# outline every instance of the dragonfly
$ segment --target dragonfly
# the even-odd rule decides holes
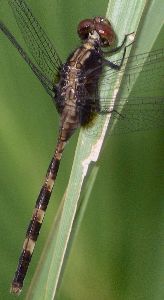
[[[111,24],[107,19],[99,16],[91,19],[87,19],[83,20],[79,23],[77,31],[82,42],[81,46],[73,51],[64,64],[62,62],[55,48],[45,32],[33,14],[30,8],[24,0],[8,0],[16,20],[29,51],[29,53],[24,50],[4,23],[0,21],[0,28],[2,32],[14,46],[39,80],[54,103],[60,117],[59,132],[55,151],[46,173],[45,179],[37,199],[31,220],[28,227],[23,247],[12,283],[11,288],[11,292],[15,294],[20,294],[24,281],[33,253],[36,242],[38,238],[45,214],[52,192],[59,168],[63,152],[66,144],[76,130],[80,127],[87,127],[94,119],[98,115],[111,114],[111,128],[117,118],[117,126],[113,127],[112,134],[125,133],[138,130],[145,130],[157,127],[162,129],[163,123],[163,108],[164,100],[159,86],[159,95],[153,95],[154,86],[158,86],[164,78],[164,52],[162,48],[149,53],[145,53],[126,59],[126,50],[132,43],[128,43],[128,39],[133,34],[126,34],[121,44],[113,49],[112,46],[116,40],[116,36]],[[128,93],[132,84],[135,80],[139,71],[144,65],[143,77],[131,93],[130,100],[127,101],[126,92],[124,98],[120,98],[118,93],[117,100],[109,94],[115,86],[117,90],[116,73],[120,74],[126,71],[122,81]],[[122,50],[123,51],[121,60],[115,62],[107,60],[105,57],[106,53],[111,55]],[[138,96],[138,90],[142,90],[142,95]],[[153,85],[150,87],[150,78]],[[100,89],[103,94],[103,96],[100,95]],[[147,92],[149,89],[150,95]]]

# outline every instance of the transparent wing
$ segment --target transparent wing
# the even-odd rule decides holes
[[[53,45],[40,25],[33,15],[30,9],[27,5],[25,1],[21,0],[7,0],[12,9],[16,20],[27,46],[35,61],[39,69],[50,82],[55,83],[58,79],[58,72],[61,65],[61,61],[57,52]]]
[[[108,134],[114,135],[127,134],[132,132],[152,130],[155,129],[164,129],[164,98],[156,97],[158,98],[152,97],[139,97],[133,98],[133,97],[128,99],[129,102],[125,103],[127,101],[125,97],[125,99],[119,99],[119,104],[115,105],[113,110],[111,110],[110,115],[110,120],[108,128]],[[86,134],[92,136],[97,136],[100,132],[104,125],[104,121],[103,114],[100,113],[98,116],[99,122],[95,122],[95,126],[87,128]]]
[[[111,134],[123,134],[135,131],[141,131],[158,128],[164,129],[164,49],[159,49],[148,53],[140,54],[126,59],[122,68],[119,72],[110,69],[106,67],[102,75],[102,82],[100,79],[99,91],[101,89],[100,98],[96,95],[100,93],[95,93],[94,103],[100,102],[99,117],[101,122],[101,116],[107,113],[111,113],[111,116],[109,124],[109,129]],[[119,80],[116,80],[116,76],[120,75],[123,72],[125,72],[121,82],[121,85],[119,91],[115,97],[111,93],[114,88],[116,92],[120,84]],[[88,134],[95,135],[101,130],[101,124],[98,129],[96,126],[94,131],[88,128]],[[96,111],[96,105],[94,106]],[[118,65],[119,61],[117,61]]]
[[[119,105],[115,106],[116,111],[112,111],[111,118],[109,125],[109,133],[114,134],[124,134],[132,132],[149,130],[156,129],[164,129],[164,98],[156,97],[158,98],[152,97],[139,97],[133,98],[133,95],[132,98],[129,98],[129,103],[125,104],[124,100],[121,100]],[[121,103],[123,103],[122,110],[120,115],[118,115],[117,110],[121,108]]]
[[[121,84],[124,88],[126,87],[128,93],[133,86],[133,95],[134,93],[134,85],[139,75],[140,81],[140,92],[144,93],[146,90],[146,94],[150,91],[154,89],[154,84],[157,84],[157,82],[160,82],[160,89],[163,88],[163,84],[161,84],[160,79],[164,84],[164,49],[157,49],[159,50],[152,51],[148,53],[139,54],[125,59],[122,67],[119,72],[119,76],[124,73],[124,75]],[[118,85],[115,81],[117,75],[117,71],[107,68],[106,67],[100,79],[103,78],[103,82],[100,83],[103,85],[100,90],[104,93],[110,93],[110,90],[117,89]],[[119,64],[121,61],[116,61],[115,63]],[[153,83],[153,86],[149,85],[151,84]],[[118,83],[119,85],[119,80]]]
[[[15,38],[5,25],[0,20],[0,29],[7,37],[14,46],[18,51],[22,57],[30,67],[31,69],[40,81],[47,92],[54,100],[54,85],[33,62],[26,52],[23,49],[19,44]]]

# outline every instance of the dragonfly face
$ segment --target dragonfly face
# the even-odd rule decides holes
[[[89,34],[93,34],[94,30],[95,31],[98,33],[99,37],[99,42],[101,47],[107,47],[111,45],[115,42],[115,34],[111,24],[110,23],[106,18],[100,17],[94,17],[96,18],[83,20],[79,23],[77,31],[78,33],[78,34],[82,40],[84,40],[88,39]]]

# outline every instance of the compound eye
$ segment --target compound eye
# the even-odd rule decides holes
[[[99,17],[95,17],[94,21],[95,23],[95,29],[99,35],[100,37],[100,42],[102,47],[106,47],[111,45],[114,41],[115,43],[115,34],[111,24],[110,23],[106,18]]]
[[[86,40],[88,38],[89,34],[94,32],[95,31],[98,33],[99,37],[99,42],[101,47],[106,47],[111,45],[115,40],[115,34],[111,24],[110,23],[106,18],[103,18],[99,16],[92,19],[86,19],[81,21],[78,26],[77,31],[79,36],[82,40]]]
[[[92,32],[94,28],[94,24],[92,19],[88,19],[81,21],[78,26],[77,30],[79,37],[83,40],[87,39],[89,35],[89,33],[91,33]]]

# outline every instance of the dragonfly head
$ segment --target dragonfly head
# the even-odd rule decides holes
[[[79,36],[82,40],[87,40],[89,36],[89,34],[93,34],[95,30],[96,31],[99,37],[99,42],[101,47],[108,47],[114,43],[116,38],[114,31],[109,21],[105,18],[99,16],[92,19],[87,19],[83,20],[79,23],[77,31]]]

